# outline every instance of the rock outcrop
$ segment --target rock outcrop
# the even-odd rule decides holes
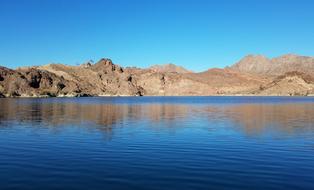
[[[0,69],[0,92],[3,96],[10,97],[29,97],[50,96],[65,95],[71,93],[80,93],[80,87],[74,83],[47,71],[39,70],[35,68],[31,68],[20,70],[13,70],[2,67]]]

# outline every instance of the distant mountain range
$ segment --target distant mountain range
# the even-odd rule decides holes
[[[151,70],[155,72],[163,72],[172,73],[170,72],[175,73],[193,73],[193,72],[186,69],[180,66],[179,66],[172,64],[166,64],[162,65],[154,65],[148,68]]]
[[[22,68],[14,70],[0,66],[0,97],[29,97],[98,96],[198,96],[221,95],[253,95],[257,96],[261,95],[270,96],[307,96],[314,95],[314,58],[312,57],[289,54],[271,59],[261,55],[250,55],[245,57],[237,63],[229,67],[222,69],[210,69],[204,72],[195,73],[184,68],[173,64],[160,65],[156,65],[146,69],[131,67],[124,68],[115,64],[109,59],[102,59],[94,64],[89,62],[78,66],[71,66],[59,64],[51,64],[47,65]]]
[[[276,58],[270,59],[264,56],[260,55],[255,55],[257,56],[251,55],[247,56],[237,63],[230,67],[234,70],[241,72],[246,72],[248,73],[275,76],[282,75],[286,73],[295,71],[302,72],[310,74],[314,74],[314,57],[300,56],[292,54],[288,54]]]

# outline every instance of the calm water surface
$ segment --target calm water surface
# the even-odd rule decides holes
[[[7,99],[0,99],[0,189],[158,189],[283,189],[314,189],[314,98],[236,97],[131,97],[121,98]]]

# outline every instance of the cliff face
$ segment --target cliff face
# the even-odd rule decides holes
[[[115,64],[109,59],[102,59],[95,64],[89,63],[83,64],[79,66],[70,66],[59,64],[51,64],[37,67],[21,68],[16,70],[0,67],[0,97],[30,97],[53,96],[121,96],[125,95],[132,96],[146,96],[150,95],[159,96],[177,96],[216,95],[314,95],[314,81],[312,77],[314,73],[314,59],[310,57],[291,55],[286,55],[277,58],[271,59],[261,56],[248,56],[229,68],[221,69],[210,69],[207,71],[199,73],[193,73],[183,68],[174,65],[156,66],[148,69],[130,68],[123,68]]]
[[[80,87],[74,83],[47,71],[35,69],[36,68],[32,68],[21,70],[17,70],[17,71],[1,67],[0,66],[0,93],[4,96],[8,97],[23,96],[53,96],[72,93],[80,93]]]

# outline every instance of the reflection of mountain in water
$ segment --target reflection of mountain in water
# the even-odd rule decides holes
[[[130,122],[130,120],[135,120],[147,119],[154,123],[163,120],[172,121],[187,117],[188,107],[177,105],[178,106],[159,104],[142,105],[112,104],[92,104],[70,103],[62,103],[54,102],[44,103],[40,101],[28,102],[30,101],[25,102],[14,99],[1,100],[0,115],[0,123],[3,127],[5,122],[29,123],[37,125],[44,125],[50,127],[54,127],[68,125],[94,126],[105,132],[111,132],[113,126],[128,126],[123,124],[123,122]]]
[[[206,121],[208,126],[212,126],[216,122],[228,123],[235,130],[243,130],[248,134],[261,134],[268,130],[274,130],[289,133],[293,133],[297,130],[313,130],[314,116],[314,106],[312,103],[304,104],[300,103],[294,104],[236,104],[230,105],[226,104],[218,105],[160,104],[89,104],[84,104],[77,102],[67,102],[63,103],[57,102],[44,102],[36,100],[24,101],[13,99],[1,99],[0,116],[0,123],[1,127],[7,126],[4,123],[14,122],[45,126],[56,128],[62,126],[73,125],[85,127],[90,126],[107,133],[111,134],[114,127],[125,127],[129,126],[129,122],[134,122],[146,120],[152,123],[150,127],[177,127],[181,124],[189,122],[193,125],[199,120]],[[153,125],[159,123],[163,121],[162,125]]]
[[[240,125],[244,129],[246,133],[252,134],[253,133],[257,134],[265,132],[271,130],[279,131],[289,133],[294,133],[300,130],[314,130],[314,104],[311,103],[307,104],[243,104],[234,106],[226,107],[223,112],[225,115]]]

